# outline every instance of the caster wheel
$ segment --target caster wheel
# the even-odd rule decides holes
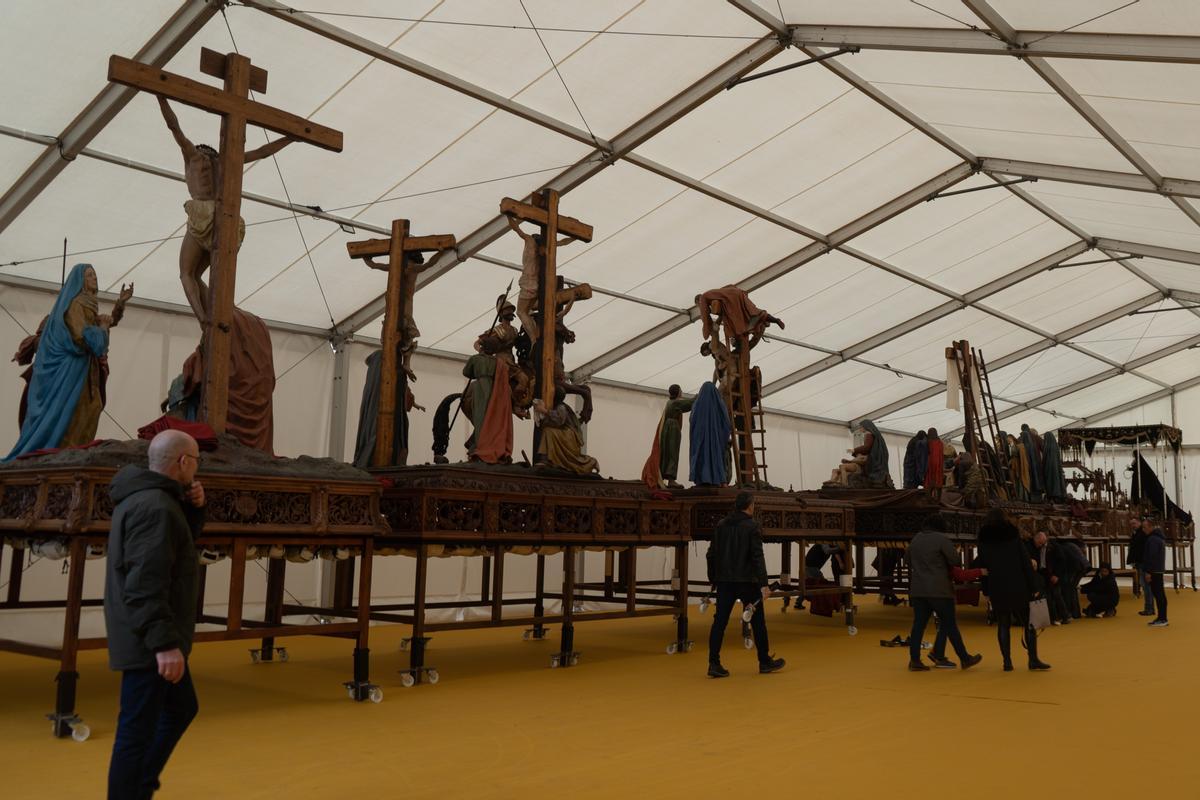
[[[277,648],[276,653],[279,661],[286,663],[289,659],[288,651],[284,648]]]
[[[77,742],[85,742],[90,736],[90,727],[84,723],[80,722],[70,725],[72,739]]]
[[[858,632],[857,626],[850,625],[847,630],[850,636],[856,636]]]
[[[579,661],[579,654],[572,654],[569,659],[569,665],[574,666],[578,665]]]
[[[666,648],[666,653],[669,655],[675,655],[678,651],[678,645],[675,643],[670,643]]]
[[[706,614],[709,604],[703,600],[699,605],[699,610],[700,614]]]
[[[346,686],[347,693],[349,698],[353,700],[355,699],[355,689],[351,686]]]
[[[409,649],[410,643],[410,639],[405,638],[401,640],[400,647],[400,651],[405,651]]]
[[[261,651],[257,650],[251,650],[250,653],[251,661],[255,664],[260,663],[261,659]]]
[[[748,650],[754,648],[754,642],[752,638],[746,637],[744,640],[744,647]]]
[[[553,655],[550,660],[550,668],[558,668],[560,665],[560,659],[558,655]]]
[[[401,676],[401,685],[406,688],[409,688],[415,685],[415,680],[414,676],[410,673],[403,673]]]
[[[438,683],[440,679],[440,676],[436,669],[429,669],[426,674],[426,677],[429,684],[434,685]]]
[[[528,641],[531,637],[531,631],[528,630],[524,631],[523,630],[522,639]]]
[[[377,704],[382,702],[383,698],[383,690],[378,687],[372,687],[369,691],[368,698],[371,702]]]
[[[691,641],[686,641],[683,646],[683,652],[691,652],[695,643]]]

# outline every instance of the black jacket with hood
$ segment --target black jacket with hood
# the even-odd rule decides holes
[[[719,524],[714,534],[707,553],[708,576],[710,583],[751,583],[761,587],[769,585],[763,550],[760,526],[753,518],[741,511],[734,511]]]
[[[127,465],[114,476],[109,488],[114,505],[108,544],[104,604],[110,667],[114,670],[156,668],[156,653],[179,648],[186,654],[190,652],[195,626],[197,595],[197,557],[194,541],[203,528],[204,510],[185,501],[183,487],[172,478],[138,466]]]

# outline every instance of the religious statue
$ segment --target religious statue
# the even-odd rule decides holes
[[[956,477],[955,486],[943,489],[941,496],[942,504],[950,507],[985,508],[988,501],[987,488],[983,470],[970,452],[962,452],[957,458],[954,473]]]
[[[512,404],[508,362],[499,356],[501,341],[496,337],[481,338],[476,343],[478,352],[469,358],[463,369],[463,375],[469,379],[461,399],[462,412],[471,420],[473,430],[467,442],[469,460],[492,464],[511,463],[513,446]]]
[[[522,271],[518,280],[519,292],[516,313],[532,344],[536,344],[539,337],[539,328],[532,313],[537,309],[541,277],[541,267],[538,250],[543,249],[544,237],[541,233],[526,233],[521,227],[521,218],[511,211],[504,213],[510,227],[523,240]],[[557,240],[558,247],[576,240],[574,236],[569,235]]]
[[[33,374],[33,368],[32,364],[47,321],[49,316],[42,319],[35,333],[27,336],[21,341],[16,352],[11,360],[19,366],[26,366],[20,377],[24,383],[18,409],[18,430],[23,426],[27,410],[29,387]]]
[[[209,324],[208,292],[202,289],[201,279],[211,264],[217,208],[217,193],[221,178],[218,151],[206,144],[195,145],[183,133],[175,114],[164,97],[159,96],[158,100],[163,117],[181,151],[185,166],[185,178],[190,197],[184,204],[187,220],[186,232],[182,238],[179,260],[180,276],[185,295],[202,327]],[[245,152],[244,164],[265,158],[277,152],[294,140],[290,137],[283,137],[261,147]],[[245,221],[239,217],[238,232],[239,247],[245,232]]]
[[[763,336],[768,325],[775,324],[781,329],[786,328],[782,320],[760,309],[750,300],[747,292],[737,286],[730,285],[696,295],[695,299],[703,326],[704,339],[712,339],[717,325],[721,326],[726,342],[735,343],[743,337],[749,337],[748,347],[752,349]]]
[[[928,465],[928,440],[926,431],[918,431],[916,435],[910,439],[906,447],[903,465],[903,489],[915,489],[921,486],[926,476]]]
[[[842,460],[839,466],[833,470],[827,485],[840,486],[852,488],[894,488],[888,465],[889,460],[888,449],[882,435],[875,424],[870,419],[863,419],[855,427],[855,435],[862,434],[862,443],[848,451],[851,458]]]
[[[420,333],[413,316],[414,302],[418,276],[429,267],[420,251],[409,251],[404,254],[405,261],[404,268],[401,272],[401,285],[400,289],[401,305],[400,314],[402,321],[399,330],[399,352],[401,359],[401,368],[409,380],[415,382],[417,378],[411,367],[411,358],[415,351]],[[389,264],[376,262],[371,256],[363,258],[371,268],[386,272],[391,268]]]
[[[1046,500],[1052,502],[1064,502],[1067,497],[1066,485],[1059,444],[1053,432],[1047,432],[1043,437],[1043,483]]]
[[[94,441],[100,415],[106,402],[107,357],[110,330],[117,325],[123,316],[125,305],[132,296],[133,285],[123,286],[110,314],[99,314],[97,277],[91,264],[77,264],[70,271],[51,311],[40,328],[27,389],[27,402],[19,439],[4,461],[37,450],[78,446]]]
[[[705,382],[700,389],[690,411],[689,455],[690,459],[689,479],[697,486],[723,486],[729,483],[731,472],[731,455],[730,451],[732,422],[728,408],[713,382]]]
[[[534,415],[541,432],[536,457],[536,463],[546,464],[578,475],[588,475],[600,472],[596,458],[584,454],[584,445],[581,422],[575,412],[565,401],[566,393],[560,388],[555,388],[554,408],[548,409],[539,397],[533,401]]]
[[[651,489],[661,488],[664,482],[668,488],[683,488],[677,481],[678,464],[682,427],[682,415],[691,411],[694,401],[682,398],[680,385],[674,384],[668,388],[668,399],[655,434],[650,455],[645,464],[642,475],[643,479]]]
[[[356,467],[365,469],[372,466],[378,433],[377,424],[382,372],[382,350],[375,350],[366,358],[367,372],[360,406],[359,423],[353,462]],[[397,396],[394,416],[392,457],[395,464],[406,464],[409,433],[408,414],[413,410],[426,411],[424,407],[416,403],[413,393],[405,383],[403,397]]]
[[[732,385],[737,375],[736,360],[731,350],[722,341],[714,336],[702,343],[700,349],[701,355],[713,357],[714,367],[712,382],[722,389],[728,391]]]
[[[925,489],[938,489],[945,484],[945,443],[941,440],[937,429],[931,427],[927,432],[927,444],[928,448],[927,467],[924,482]]]

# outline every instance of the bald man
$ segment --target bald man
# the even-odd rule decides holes
[[[185,433],[169,429],[156,435],[148,448],[149,469],[127,464],[110,483],[110,495],[115,505],[109,535],[104,606],[111,669],[122,672],[119,716],[110,765],[108,796],[111,800],[150,798],[160,785],[159,776],[175,746],[199,709],[187,662],[195,627],[197,595],[197,556],[194,542],[204,526],[204,490],[195,477],[199,462],[197,441]]]

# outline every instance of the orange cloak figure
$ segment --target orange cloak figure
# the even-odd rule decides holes
[[[729,285],[718,289],[710,290],[697,296],[696,300],[703,326],[703,336],[706,340],[711,338],[715,323],[712,317],[710,307],[713,302],[720,303],[720,320],[726,341],[732,342],[736,337],[750,335],[755,341],[762,336],[768,324],[777,324],[782,330],[785,326],[782,321],[757,307],[750,299],[746,291],[736,286]]]
[[[492,464],[499,463],[511,463],[513,442],[512,404],[508,370],[508,364],[502,359],[496,358],[495,377],[480,431],[476,432],[476,441],[473,455],[481,461]]]
[[[939,437],[935,427],[928,430],[928,456],[927,469],[924,482],[925,488],[941,488],[944,484],[944,443]]]
[[[661,436],[665,417],[665,413],[657,426],[654,436],[650,454],[644,465],[641,475],[642,482],[651,490],[661,490],[663,482],[661,472]]]

